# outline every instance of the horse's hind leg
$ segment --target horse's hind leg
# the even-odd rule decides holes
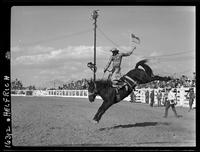
[[[112,104],[112,103],[103,102],[102,104],[95,115],[93,119],[94,120],[97,122],[99,122],[99,120],[100,120],[102,116],[105,112]]]

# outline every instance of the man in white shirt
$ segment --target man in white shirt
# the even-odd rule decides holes
[[[170,103],[171,104],[176,104],[176,97],[174,93],[170,87],[170,89],[168,95],[168,99]]]
[[[171,87],[170,87],[166,89],[168,94],[166,103],[165,104],[165,114],[164,118],[167,118],[168,114],[168,111],[171,106],[172,110],[177,118],[179,117],[176,111],[175,105],[177,104],[176,99],[176,97],[174,93],[173,92]]]

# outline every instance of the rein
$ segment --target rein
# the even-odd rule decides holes
[[[89,96],[93,95],[97,95],[97,93],[95,92],[92,93],[88,92],[88,93]]]

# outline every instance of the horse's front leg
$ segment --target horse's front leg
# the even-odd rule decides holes
[[[95,121],[97,122],[95,123],[98,123],[102,116],[105,112],[113,103],[109,103],[104,101],[98,110],[93,119]]]

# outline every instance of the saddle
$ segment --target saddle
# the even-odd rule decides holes
[[[123,88],[124,86],[126,89],[126,91],[128,91],[128,87],[126,82],[119,80],[113,80],[117,83],[112,83],[112,87],[115,88],[116,93],[116,97],[118,101],[120,101],[120,97],[119,90]]]
[[[126,91],[128,91],[128,88],[132,88],[130,89],[135,90],[135,87],[133,86],[137,85],[137,82],[130,77],[126,75],[122,77],[118,80],[118,79],[112,81],[117,82],[115,83],[112,82],[112,87],[115,88],[117,96],[116,94],[117,98],[117,100],[120,100],[120,97],[119,90],[124,87],[126,88]]]

